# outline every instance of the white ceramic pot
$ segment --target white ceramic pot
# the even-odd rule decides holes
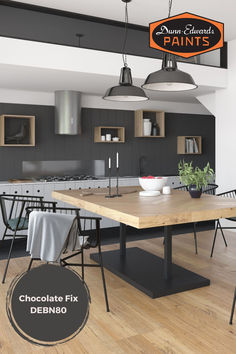
[[[150,119],[144,119],[143,122],[143,135],[146,136],[150,136],[151,134],[152,127],[152,123],[151,123]]]

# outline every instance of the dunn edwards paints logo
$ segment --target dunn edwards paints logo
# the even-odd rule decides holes
[[[202,17],[186,12],[185,13],[154,22],[149,24],[150,40],[150,47],[163,51],[187,58],[223,47],[223,40],[224,42],[223,33],[224,27],[223,23]]]

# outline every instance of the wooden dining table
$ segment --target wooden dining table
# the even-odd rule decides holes
[[[128,187],[121,187],[122,197],[106,198],[107,189],[91,190],[86,191],[76,190],[54,191],[52,194],[53,198],[97,214],[114,220],[120,222],[120,246],[118,250],[107,251],[103,252],[103,259],[104,267],[146,294],[153,298],[164,296],[209,285],[211,280],[173,263],[172,260],[172,228],[174,225],[211,220],[236,216],[236,200],[228,198],[204,194],[198,199],[191,198],[188,192],[173,190],[170,195],[163,195],[152,197],[144,197],[139,195],[139,186],[132,190]],[[138,247],[130,247],[126,248],[126,225],[139,229],[153,228],[158,227],[164,227],[164,258],[159,257]],[[98,253],[92,253],[90,258],[98,263]]]

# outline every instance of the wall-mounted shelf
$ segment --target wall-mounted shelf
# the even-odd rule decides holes
[[[110,126],[99,126],[94,128],[94,142],[97,143],[125,143],[125,129],[124,127]],[[103,141],[101,140],[101,136],[104,135],[106,136],[106,134],[111,134],[112,137],[119,137],[119,141]]]
[[[190,155],[202,154],[202,137],[200,136],[178,136],[177,139],[177,154],[192,154]]]
[[[154,138],[164,138],[165,136],[165,112],[161,111],[160,111],[139,110],[135,111],[135,137]],[[159,135],[154,135],[144,136],[143,131],[143,119],[146,118],[150,119],[152,123],[157,123],[160,130],[160,131]]]
[[[17,115],[8,115],[5,114],[0,116],[0,146],[9,147],[26,147],[35,146],[35,116]]]

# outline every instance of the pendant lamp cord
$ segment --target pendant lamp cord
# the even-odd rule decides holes
[[[125,33],[123,46],[122,51],[122,57],[124,66],[126,67],[128,66],[127,61],[127,54],[125,52],[127,39],[128,29],[128,20],[129,22],[128,15],[128,5],[126,2],[125,7]]]
[[[172,0],[169,0],[169,4],[168,17],[169,19],[171,12],[172,4]]]

